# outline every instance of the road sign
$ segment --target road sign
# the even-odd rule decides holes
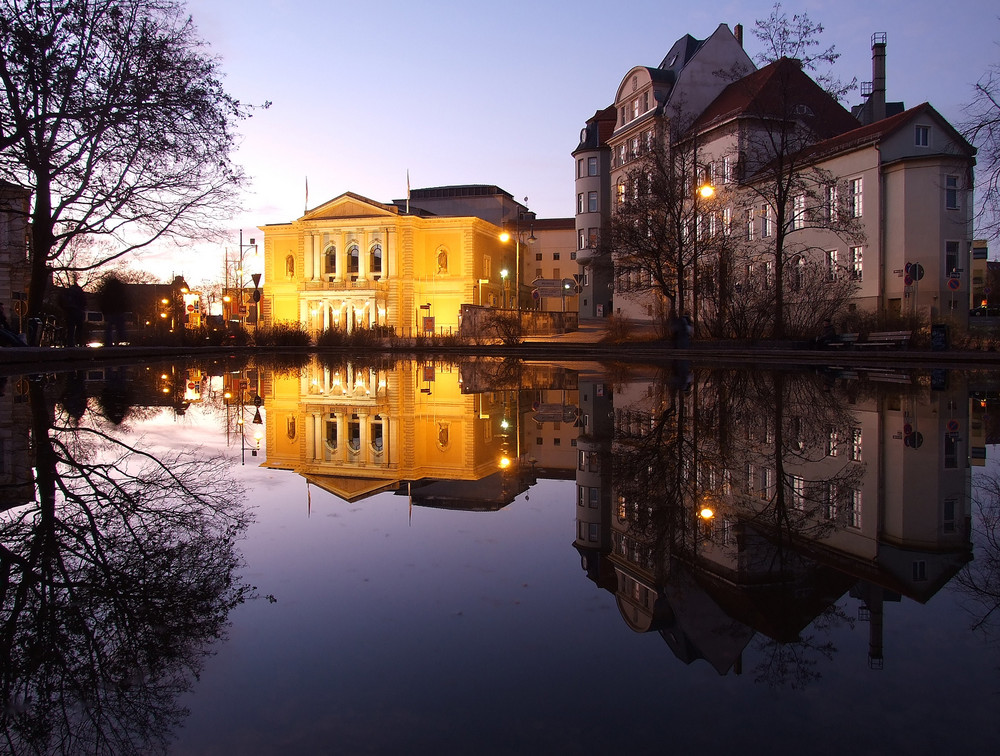
[[[992,293],[992,288],[988,286],[984,286],[982,290],[983,294],[988,296],[988,295]]]
[[[957,432],[959,428],[959,424],[957,420],[952,419],[948,421],[947,428],[949,432]]]
[[[909,286],[913,284],[913,279],[908,273],[904,278],[904,285]]]
[[[948,289],[955,290],[959,289],[961,284],[960,279],[956,278],[948,278]]]

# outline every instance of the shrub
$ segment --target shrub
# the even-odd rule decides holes
[[[260,327],[253,332],[253,342],[255,346],[300,347],[311,345],[311,336],[297,323],[277,323]]]
[[[634,331],[634,323],[628,318],[617,314],[613,314],[606,318],[605,333],[601,341],[616,343],[621,343],[629,340]]]

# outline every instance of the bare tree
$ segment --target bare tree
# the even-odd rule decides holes
[[[709,179],[698,161],[697,139],[684,139],[680,129],[683,118],[673,118],[665,127],[670,131],[669,137],[647,146],[645,152],[628,172],[619,189],[610,225],[610,238],[606,254],[613,250],[616,271],[615,288],[618,293],[653,295],[657,316],[662,328],[668,318],[679,315],[703,287],[698,285],[715,277],[709,264],[695,276],[699,260],[725,260],[730,239],[717,219],[715,200],[698,196],[698,188]]]
[[[838,100],[842,99],[857,86],[856,77],[847,83],[837,79],[832,72],[832,68],[840,56],[834,45],[821,49],[820,36],[824,31],[823,25],[810,19],[806,12],[796,13],[789,18],[779,1],[773,5],[768,18],[756,20],[752,32],[762,45],[762,50],[753,58],[759,65],[766,65],[784,58],[798,59],[804,69],[814,72],[813,78],[825,91]]]
[[[976,84],[974,98],[965,108],[967,118],[962,125],[963,136],[977,148],[977,189],[979,205],[978,212],[978,234],[993,239],[1000,237],[1000,64],[992,64]]]
[[[218,61],[208,55],[181,3],[173,0],[6,0],[0,8],[0,35],[4,53],[0,60],[0,177],[32,192],[28,312],[36,317],[41,309],[50,267],[60,267],[70,241],[82,235],[112,237],[116,247],[84,267],[94,267],[172,235],[202,236],[233,211],[236,191],[244,184],[243,172],[231,159],[236,141],[234,124],[252,111],[222,88]]]
[[[249,522],[240,485],[229,476],[222,461],[191,452],[159,457],[126,444],[94,424],[73,425],[54,413],[48,385],[40,378],[29,382],[32,449],[37,495],[35,503],[3,514],[0,525],[0,692],[6,705],[0,715],[0,739],[11,753],[65,753],[130,754],[166,752],[172,731],[186,714],[177,699],[188,690],[213,642],[224,636],[229,611],[253,593],[235,575],[241,559],[235,545]]]

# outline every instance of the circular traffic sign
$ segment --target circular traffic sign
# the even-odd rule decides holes
[[[949,432],[957,432],[959,428],[959,424],[957,420],[952,419],[948,421],[947,426]]]
[[[912,433],[912,426],[909,422],[904,425],[903,431],[905,435],[908,435]]]
[[[195,309],[194,305],[192,305],[188,304],[186,309],[187,309],[188,312],[193,312]]]
[[[956,290],[960,288],[960,280],[957,278],[949,278],[947,285],[950,290]]]
[[[904,276],[904,285],[909,286],[913,284],[913,277],[908,274]]]

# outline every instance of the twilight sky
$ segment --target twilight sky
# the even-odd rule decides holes
[[[544,217],[569,217],[573,211],[573,150],[586,118],[611,103],[621,79],[633,65],[657,66],[673,42],[685,33],[704,39],[721,23],[745,25],[745,46],[752,57],[760,50],[751,30],[756,20],[770,15],[770,0],[682,4],[651,0],[594,1],[514,0],[498,3],[453,0],[357,2],[321,0],[190,0],[189,8],[202,37],[222,60],[228,91],[245,102],[273,101],[273,106],[242,125],[243,143],[238,157],[253,181],[244,216],[234,219],[233,246],[240,226],[248,238],[260,224],[290,221],[303,213],[307,175],[310,208],[349,190],[383,202],[405,197],[407,169],[412,188],[463,183],[497,184]],[[803,10],[826,27],[821,41],[842,53],[834,72],[842,79],[871,80],[871,33],[887,32],[887,97],[911,107],[927,100],[952,122],[960,121],[973,86],[991,62],[1000,62],[1000,11],[992,0],[954,0],[946,4],[914,0],[812,0],[782,4],[789,16]],[[139,266],[161,275],[182,271],[192,282],[221,276],[223,249],[198,247],[147,254]],[[846,104],[861,101],[856,91]]]

